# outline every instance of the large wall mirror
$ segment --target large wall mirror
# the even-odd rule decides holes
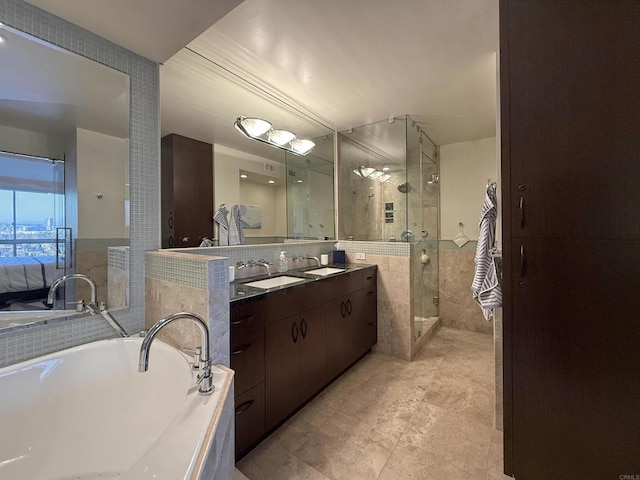
[[[209,222],[194,233],[186,235],[175,232],[176,241],[171,247],[198,246],[204,237],[213,237],[214,245],[218,245],[218,236],[210,217],[223,205],[229,213],[235,204],[241,207],[245,244],[279,243],[288,238],[305,239],[335,239],[333,186],[334,180],[334,135],[331,129],[302,112],[286,104],[247,81],[224,69],[213,60],[214,56],[205,46],[197,42],[177,53],[160,68],[161,125],[163,139],[172,133],[212,145],[213,167],[213,193],[209,214],[204,215]],[[298,155],[246,137],[233,126],[239,116],[262,118],[271,123],[273,129],[283,129],[295,133],[299,139],[310,139],[316,146],[306,155]],[[180,221],[180,212],[175,211],[175,224]],[[200,174],[196,183],[209,181]],[[163,246],[168,246],[163,236]],[[187,236],[192,242],[187,245]]]
[[[73,273],[83,273],[96,280],[97,302],[105,302],[113,310],[124,308],[129,304],[128,246],[129,242],[129,76],[122,73],[3,25],[0,29],[0,211],[0,328],[36,319],[31,313],[21,316],[20,311],[44,310],[48,288],[57,277]],[[83,282],[69,283],[57,295],[54,309],[66,314],[76,309],[75,302],[91,300],[89,286]]]

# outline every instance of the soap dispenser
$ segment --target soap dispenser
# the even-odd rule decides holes
[[[277,262],[277,272],[281,272],[280,273],[289,271],[288,270],[288,262],[285,251],[281,251]]]

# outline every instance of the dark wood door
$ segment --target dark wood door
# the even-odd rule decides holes
[[[299,405],[299,386],[296,381],[299,377],[300,367],[298,356],[299,343],[302,339],[296,316],[291,316],[270,324],[266,325],[265,348],[266,378],[266,426],[268,430],[274,427]]]
[[[324,387],[327,382],[326,361],[326,315],[324,306],[320,306],[306,311],[299,315],[298,320],[298,324],[300,328],[300,348],[298,361],[300,366],[300,375],[297,381],[300,391],[300,402],[304,402]]]
[[[505,471],[520,480],[603,479],[637,475],[640,471],[640,293],[640,224],[637,220],[640,203],[640,93],[637,80],[640,76],[640,2],[619,0],[549,1],[501,0],[501,93],[504,283]]]
[[[265,394],[264,389],[265,385],[263,381],[249,390],[235,397],[235,432],[236,460],[246,454],[251,447],[265,435]]]

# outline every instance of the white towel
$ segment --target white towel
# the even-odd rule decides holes
[[[229,245],[243,245],[245,242],[244,235],[241,218],[241,211],[239,205],[233,205],[231,213],[231,219],[229,227]]]
[[[218,225],[218,230],[219,246],[229,246],[229,224],[227,218],[228,212],[224,204],[215,212],[213,219]]]
[[[492,183],[487,186],[485,200],[482,207],[479,224],[480,230],[475,259],[475,273],[472,285],[473,298],[480,304],[485,320],[491,320],[494,315],[494,308],[502,306],[502,294],[500,281],[496,267],[495,259],[490,253],[494,245],[497,208],[496,185]]]

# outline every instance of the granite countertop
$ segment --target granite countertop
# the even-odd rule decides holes
[[[283,273],[275,273],[271,275],[263,275],[238,279],[230,284],[229,298],[231,303],[251,298],[256,298],[267,294],[271,292],[305,284],[350,273],[351,272],[368,268],[375,267],[375,265],[369,264],[331,264],[319,267],[314,266],[297,269],[293,269]],[[293,284],[264,289],[248,286],[246,283],[287,275],[297,277],[302,281]],[[324,267],[345,269],[344,271],[329,275],[321,276],[308,274],[304,272]]]

